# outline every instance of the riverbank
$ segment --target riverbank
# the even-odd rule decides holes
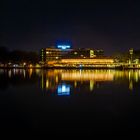
[[[110,67],[112,66],[108,67],[107,66],[101,67],[96,67],[98,66],[94,67],[95,66],[89,67],[74,67],[60,66],[62,67],[58,66],[43,66],[37,67],[33,66],[35,67],[0,67],[0,69],[122,69],[120,70],[127,69],[140,69],[140,67],[135,67],[129,66],[131,67],[121,66],[116,66],[112,67],[114,66]]]

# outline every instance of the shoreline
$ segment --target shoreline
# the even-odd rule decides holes
[[[140,67],[124,67],[122,66],[118,67],[120,66],[116,67],[51,67],[43,66],[41,67],[0,67],[0,69],[80,69],[78,70],[85,69],[94,69],[92,70],[97,69],[111,69],[118,70],[116,69],[123,70],[131,69],[134,70],[140,70]]]

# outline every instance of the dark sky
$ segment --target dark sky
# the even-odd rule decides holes
[[[108,55],[115,51],[128,51],[129,48],[140,49],[140,4],[138,1],[130,0],[114,0],[110,1],[100,0],[87,1],[89,0],[82,1],[70,0],[43,0],[31,0],[33,1],[25,0],[2,0],[0,6],[0,46],[6,46],[11,49],[37,50],[54,44],[58,40],[68,40],[72,42],[74,48],[82,47],[87,48],[89,47],[97,49],[103,49]]]

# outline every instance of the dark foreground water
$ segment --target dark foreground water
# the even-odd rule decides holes
[[[69,135],[74,134],[82,135],[83,134],[111,134],[118,135],[122,134],[127,135],[131,133],[137,133],[140,128],[140,70],[119,71],[117,70],[41,70],[37,69],[35,70],[29,69],[31,70],[16,69],[8,70],[0,69],[0,126],[1,130],[0,133],[6,133],[7,135],[10,133],[17,135],[18,134],[29,134],[33,135],[40,134],[65,134]]]

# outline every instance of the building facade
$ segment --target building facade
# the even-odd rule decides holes
[[[56,47],[43,48],[41,51],[41,61],[45,63],[49,63],[51,61],[60,61],[62,59],[83,59],[102,58],[104,55],[104,51],[102,50],[96,50],[88,48],[81,48],[75,49],[71,49],[71,47],[67,45],[59,45]]]
[[[65,56],[71,51],[73,50],[69,48],[64,48],[64,45],[63,48],[54,48],[56,47],[45,48],[41,49],[41,61],[45,63],[48,63],[50,61],[59,60],[63,58]]]
[[[88,48],[77,48],[79,49],[74,49],[67,54],[68,55],[63,58],[82,58],[80,59],[87,58],[94,58],[97,57],[95,58],[99,57],[97,58],[105,56],[104,55],[104,51],[102,50],[96,50]]]
[[[114,67],[114,60],[110,58],[104,58],[100,59],[94,58],[86,58],[88,59],[82,58],[77,59],[71,58],[72,59],[68,58],[66,59],[62,59],[58,61],[50,61],[48,62],[48,66],[53,67],[69,67],[80,68],[85,67],[89,68],[96,67],[94,68],[99,67]]]

